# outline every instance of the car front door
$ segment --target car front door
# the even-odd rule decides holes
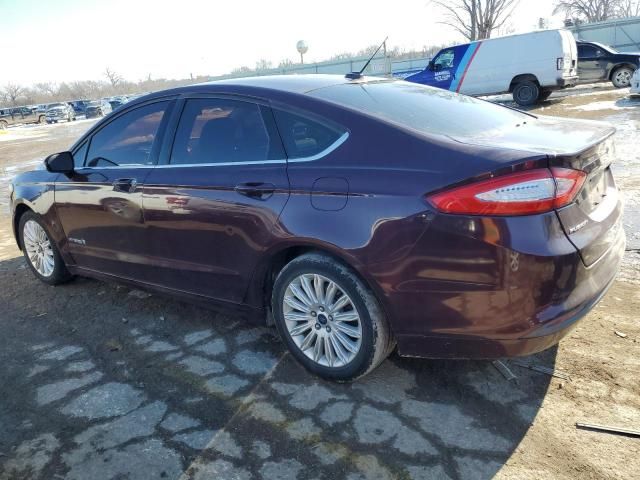
[[[165,100],[150,103],[127,110],[102,127],[87,139],[81,147],[74,152],[75,174],[57,179],[55,190],[55,197],[57,213],[67,238],[66,249],[78,267],[130,279],[149,280],[149,261],[144,242],[144,218],[142,208],[142,189],[146,178],[157,160],[159,140],[173,102]]]
[[[429,64],[425,70],[414,75],[407,77],[405,80],[412,82],[428,85],[447,90],[449,90],[456,79],[456,71],[457,67],[460,62],[460,53],[461,47],[469,47],[465,45],[452,48],[448,48],[440,51]]]
[[[164,145],[160,164],[149,174],[144,189],[144,202],[147,242],[156,267],[155,282],[165,287],[234,303],[241,303],[259,258],[273,240],[275,224],[289,196],[289,188],[284,151],[270,109],[265,105],[235,98],[215,97],[195,97],[181,100],[172,122],[176,126],[172,147]]]

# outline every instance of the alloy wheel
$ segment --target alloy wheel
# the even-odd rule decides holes
[[[621,68],[614,73],[612,81],[616,87],[620,88],[629,87],[633,73],[630,69],[626,68]]]
[[[29,261],[37,272],[44,277],[50,277],[54,271],[55,265],[55,258],[50,239],[40,224],[33,220],[29,220],[24,224],[23,231],[23,242]]]
[[[287,331],[296,346],[310,359],[317,364],[333,368],[342,367],[352,362],[360,350],[362,342],[362,322],[353,301],[336,282],[318,274],[302,274],[291,281],[286,290],[283,301],[283,313]]]

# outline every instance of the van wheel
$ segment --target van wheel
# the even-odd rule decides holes
[[[540,102],[542,102],[548,99],[552,93],[552,91],[550,90],[541,89],[539,94],[538,97],[537,101]]]
[[[620,67],[613,71],[611,78],[612,84],[617,88],[625,88],[630,86],[632,75],[633,77],[634,70],[628,67]]]
[[[523,80],[516,84],[513,90],[513,98],[516,103],[521,106],[529,106],[535,104],[538,100],[540,90],[538,86],[535,82],[528,80]]]
[[[275,323],[281,337],[296,360],[312,373],[333,381],[352,381],[375,369],[388,355],[395,346],[387,321],[375,296],[351,269],[330,257],[319,253],[309,253],[296,258],[284,267],[275,281],[272,296],[272,308]]]

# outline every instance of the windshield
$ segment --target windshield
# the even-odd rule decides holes
[[[65,105],[61,103],[52,103],[54,104],[49,104],[47,107],[47,109],[55,108],[60,107],[64,107]]]
[[[515,126],[532,119],[530,115],[477,99],[440,89],[403,81],[378,81],[374,82],[342,84],[318,89],[309,93],[312,96],[324,99],[420,132],[451,136],[475,137],[489,134],[493,131],[508,126]]]
[[[101,102],[97,101],[92,101],[88,103],[87,106],[95,107],[96,106],[100,106],[101,104]]]

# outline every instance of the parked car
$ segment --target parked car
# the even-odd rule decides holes
[[[76,121],[76,115],[74,110],[72,106],[68,103],[53,103],[48,105],[47,104],[46,116],[46,120],[49,124],[53,123],[57,123],[62,120],[71,121]]]
[[[3,130],[12,125],[19,124],[40,123],[44,123],[45,119],[45,115],[38,112],[27,106],[22,107],[2,108],[0,110],[0,130]]]
[[[89,100],[77,100],[75,101],[69,102],[77,115],[82,115],[85,113],[86,107],[90,102]]]
[[[408,81],[437,87],[443,89],[475,96],[512,93],[514,101],[521,106],[528,106],[547,99],[554,90],[570,87],[577,83],[577,52],[575,39],[569,30],[545,30],[478,41],[446,48],[439,52],[423,71],[416,73],[407,72],[396,74]]]
[[[111,106],[112,110],[115,110],[119,108],[125,103],[119,100],[111,100],[108,102]]]
[[[328,379],[352,380],[372,370],[397,346],[400,355],[413,357],[488,358],[531,354],[556,344],[604,295],[614,279],[625,248],[621,199],[611,174],[613,127],[603,123],[535,116],[470,97],[407,82],[382,79],[303,75],[237,79],[172,89],[135,100],[95,124],[67,151],[47,157],[44,169],[16,176],[11,197],[14,233],[34,275],[47,284],[59,284],[77,275],[113,279],[197,301],[224,303],[273,321],[293,356],[309,370]]]
[[[636,69],[632,78],[631,83],[630,89],[630,93],[632,96],[636,96],[640,95],[640,69]]]
[[[88,104],[85,109],[85,115],[87,119],[89,118],[100,117],[111,113],[112,109],[111,105],[108,101],[104,100],[99,100],[97,101],[93,101]]]
[[[583,84],[587,83],[606,82],[611,81],[616,88],[625,88],[630,86],[631,79],[634,73],[640,66],[640,53],[636,53],[618,52],[613,48],[603,44],[595,42],[586,42],[578,41],[578,65],[579,83]]]

